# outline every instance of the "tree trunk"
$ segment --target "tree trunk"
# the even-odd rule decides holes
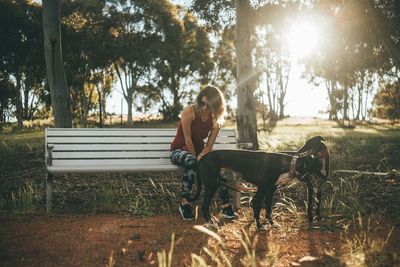
[[[43,19],[44,41],[44,48],[48,82],[50,89],[53,111],[55,127],[66,128],[72,128],[72,118],[70,100],[65,75],[62,54],[60,24],[60,14],[61,0],[43,0]]]
[[[24,96],[23,113],[23,119],[25,120],[29,120],[29,90],[24,90],[23,89]],[[24,88],[26,89],[26,87]]]
[[[81,122],[80,120],[81,127],[82,127],[86,128],[88,125],[88,109],[87,100],[84,96],[81,101],[82,110],[81,115]]]
[[[103,101],[102,97],[103,97],[98,85],[96,83],[96,88],[98,95],[99,112],[99,127],[102,128],[103,126]]]
[[[349,115],[348,117],[349,109],[349,90],[347,84],[347,82],[344,88],[344,92],[343,107],[343,120],[349,120]]]
[[[255,84],[253,71],[250,38],[250,13],[251,9],[249,0],[236,0],[236,44],[237,66],[237,118],[238,140],[239,143],[252,143],[252,149],[258,149],[256,112],[255,108],[254,93]]]
[[[128,117],[127,119],[128,125],[130,128],[133,124],[133,118],[132,114],[133,102],[133,89],[131,88],[127,90],[127,95],[126,102],[127,100]]]
[[[16,75],[16,93],[15,97],[16,103],[15,101],[16,107],[16,114],[18,126],[19,130],[23,128],[23,109],[21,91],[21,79],[20,75]]]
[[[335,90],[335,85],[333,81],[326,81],[326,86],[328,94],[330,104],[329,113],[329,120],[334,120],[335,122],[338,118],[336,106],[336,101],[334,95]]]

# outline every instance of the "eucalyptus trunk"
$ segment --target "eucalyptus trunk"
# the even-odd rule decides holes
[[[48,81],[50,89],[52,104],[55,127],[64,128],[72,128],[72,117],[70,100],[66,81],[62,56],[60,25],[60,14],[61,0],[43,0],[43,19],[44,41],[44,46],[45,58]]]
[[[129,127],[131,127],[133,124],[133,115],[132,111],[133,105],[133,89],[129,89],[128,91],[127,89],[127,97],[126,99],[127,103],[128,115],[127,122]]]
[[[349,89],[347,85],[346,84],[344,88],[344,92],[343,109],[343,120],[349,120]]]
[[[254,96],[255,80],[253,76],[253,72],[250,37],[251,35],[250,16],[251,8],[248,0],[236,0],[236,43],[237,65],[237,120],[238,142],[244,144],[252,144],[252,149],[258,149],[256,112]]]
[[[23,128],[23,108],[21,92],[21,79],[20,75],[16,75],[16,85],[17,83],[16,90],[16,99],[15,97],[16,104],[16,115],[18,128],[21,129]]]

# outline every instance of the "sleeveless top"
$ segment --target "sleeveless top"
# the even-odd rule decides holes
[[[196,155],[200,154],[205,145],[204,139],[207,138],[213,126],[212,116],[210,115],[207,121],[202,121],[200,113],[198,115],[195,109],[195,117],[191,124],[191,138],[195,149]],[[177,133],[171,145],[171,151],[177,149],[187,150],[185,143],[184,133],[183,131],[182,122],[180,122],[177,131]]]

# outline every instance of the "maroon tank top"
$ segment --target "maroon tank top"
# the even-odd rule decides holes
[[[191,132],[192,136],[191,137],[195,150],[197,156],[200,153],[204,147],[205,144],[203,139],[207,138],[213,126],[212,116],[209,116],[208,121],[202,121],[200,114],[195,111],[195,118],[192,122],[191,127]],[[177,133],[171,145],[171,150],[179,149],[186,150],[185,140],[182,126],[182,122],[180,122],[177,131]]]

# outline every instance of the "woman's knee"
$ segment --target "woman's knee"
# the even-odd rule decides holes
[[[196,158],[192,155],[191,154],[189,155],[185,158],[185,166],[192,169],[193,168],[196,166],[197,162]]]
[[[178,165],[183,166],[187,168],[193,168],[196,166],[197,162],[197,161],[194,155],[193,156],[190,152],[182,150],[175,150],[171,152],[170,159],[172,163]]]

